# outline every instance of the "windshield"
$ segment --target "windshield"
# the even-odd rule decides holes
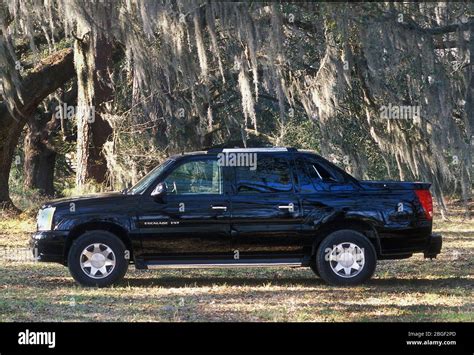
[[[127,194],[133,194],[131,195],[139,194],[143,193],[156,179],[174,160],[170,159],[169,159],[165,161],[160,165],[159,165],[153,169],[146,175],[135,185],[129,190],[128,189]]]

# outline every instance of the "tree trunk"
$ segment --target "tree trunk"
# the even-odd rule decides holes
[[[94,87],[91,83],[93,81],[94,63],[94,36],[86,29],[77,28],[77,33],[82,38],[76,38],[74,45],[74,55],[75,69],[77,74],[78,86],[77,110],[76,114],[77,128],[77,158],[76,181],[76,187],[80,192],[84,187],[88,177],[89,158],[90,134],[89,130],[91,121],[94,119],[93,114],[95,114],[93,103]]]
[[[102,116],[102,105],[113,98],[113,91],[112,86],[109,80],[108,73],[113,65],[112,57],[113,49],[113,44],[104,37],[100,37],[97,41],[96,55],[95,60],[94,91],[95,93],[94,99],[95,109],[95,121],[92,125],[92,145],[90,153],[91,162],[90,163],[90,177],[100,183],[106,182],[107,162],[102,150],[105,143],[112,133],[112,129],[110,125]]]
[[[78,29],[78,33],[82,30],[82,38],[77,38],[75,42],[75,61],[78,80],[78,104],[77,121],[78,125],[76,186],[79,191],[83,189],[88,179],[93,179],[99,183],[103,183],[106,178],[107,167],[106,160],[102,152],[103,146],[112,132],[112,129],[107,121],[103,119],[100,113],[102,104],[110,100],[113,92],[107,78],[108,69],[112,66],[112,44],[103,37],[97,38],[87,29]]]
[[[54,100],[49,101],[47,112],[42,112],[30,117],[28,121],[27,131],[24,142],[24,150],[25,160],[24,164],[25,188],[30,189],[38,189],[40,193],[49,196],[54,196],[54,175],[57,155],[54,143],[58,132],[61,131],[65,137],[63,118],[59,119],[56,115],[58,111],[58,105],[66,105],[71,106],[76,104],[77,98],[77,85],[73,84],[69,90],[61,95],[61,103]]]
[[[24,125],[24,123],[18,122],[13,119],[5,106],[0,106],[0,122],[2,122],[0,130],[0,209],[8,209],[17,210],[14,206],[10,198],[9,189],[9,175],[13,158],[14,151]]]
[[[14,67],[5,68],[0,73],[0,78],[3,82],[3,89],[2,94],[4,101],[0,103],[0,206],[12,209],[13,205],[10,198],[8,181],[13,155],[21,133],[26,123],[27,118],[31,116],[41,101],[74,76],[73,54],[71,49],[64,49],[49,56],[24,79],[18,84],[12,79]],[[8,55],[8,51],[3,50],[3,55]],[[4,42],[0,39],[0,45],[4,46]],[[6,62],[12,62],[11,58],[7,58]]]
[[[28,128],[24,143],[24,152],[25,156],[24,169],[25,179],[24,184],[26,189],[38,189],[40,193],[49,196],[54,196],[54,171],[56,159],[56,152],[52,144],[53,132],[57,126],[56,117],[48,112],[38,117],[30,117],[28,124]],[[48,114],[50,118],[49,123],[47,120]]]

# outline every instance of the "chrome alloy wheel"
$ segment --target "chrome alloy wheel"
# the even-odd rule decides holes
[[[329,261],[331,268],[335,274],[341,277],[346,278],[350,278],[354,277],[359,274],[362,270],[365,264],[365,257],[364,250],[355,244],[353,243],[346,242],[333,246],[333,247],[329,255]]]
[[[80,256],[80,264],[81,268],[85,274],[89,277],[96,279],[101,279],[106,277],[110,275],[114,269],[116,264],[116,258],[114,253],[110,247],[105,244],[101,243],[94,243],[86,247],[82,252]]]

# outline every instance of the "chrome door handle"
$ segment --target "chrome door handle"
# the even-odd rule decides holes
[[[289,205],[279,205],[278,208],[281,209],[288,209],[288,213],[289,212],[293,213],[294,211],[294,204],[292,203],[287,204]]]
[[[225,206],[212,206],[210,207],[214,210],[218,210],[227,211],[227,207]]]

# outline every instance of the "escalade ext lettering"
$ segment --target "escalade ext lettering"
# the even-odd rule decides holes
[[[39,213],[39,228],[29,242],[39,261],[58,262],[68,266],[75,281],[86,286],[106,286],[122,280],[130,263],[138,269],[161,267],[244,266],[268,266],[287,265],[309,267],[326,282],[336,285],[356,285],[368,280],[374,272],[377,260],[407,258],[420,251],[427,258],[435,258],[441,251],[442,237],[432,233],[432,203],[429,183],[374,181],[359,181],[315,153],[289,148],[247,148],[243,149],[216,149],[173,156],[152,171],[128,191],[56,200],[43,205]],[[222,164],[224,154],[237,153],[255,157],[247,160],[249,164]]]

